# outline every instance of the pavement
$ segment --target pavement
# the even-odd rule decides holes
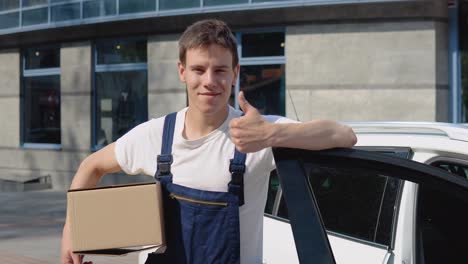
[[[16,192],[0,192],[0,264],[56,264],[60,263],[60,251],[61,235],[66,213],[66,192],[62,191],[46,190],[42,191]],[[133,253],[126,256],[85,256],[85,261],[92,261],[96,264],[134,264],[138,262],[138,253]]]

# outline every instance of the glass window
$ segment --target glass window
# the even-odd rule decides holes
[[[23,55],[24,67],[22,83],[22,100],[21,104],[22,110],[22,143],[57,144],[61,144],[60,99],[60,49],[56,47],[40,47],[27,49],[23,51]],[[41,69],[40,74],[35,70]]]
[[[83,17],[85,18],[94,17],[98,17],[103,16],[112,15],[116,14],[116,1],[114,0],[95,0],[91,1],[85,2],[83,4]]]
[[[45,8],[41,8],[23,11],[22,16],[22,25],[25,26],[38,24],[47,23],[48,21],[48,9],[46,6]]]
[[[24,58],[25,64],[25,69],[53,68],[60,67],[60,52],[59,48],[32,48],[25,50],[25,54]]]
[[[61,140],[60,123],[60,75],[48,75],[50,76],[24,77],[24,143],[37,143],[60,144]]]
[[[390,241],[391,227],[393,212],[399,180],[393,179],[380,174],[377,170],[373,171],[365,169],[350,167],[339,167],[333,166],[309,164],[305,166],[309,182],[313,189],[318,203],[325,226],[328,230],[366,240],[389,245]],[[379,214],[381,218],[387,218],[383,227],[378,225],[385,219],[379,219]],[[388,189],[391,197],[384,196]],[[379,228],[386,228],[386,231],[376,230]]]
[[[216,0],[204,0],[203,2],[204,6],[212,6],[223,5],[240,4],[247,3],[250,1],[246,0],[226,0],[222,1]]]
[[[265,213],[273,215],[274,213],[273,211],[276,199],[279,194],[278,193],[280,186],[278,176],[276,170],[275,170],[271,172],[269,179],[269,184],[267,196],[267,200],[265,208]]]
[[[152,0],[119,0],[119,12],[120,14],[131,13],[143,12],[154,11],[156,10],[156,1]]]
[[[18,27],[19,25],[19,12],[11,12],[13,13],[9,13],[0,15],[0,29],[4,29]]]
[[[22,0],[22,6],[25,7],[29,7],[39,5],[44,5],[48,4],[48,0]]]
[[[147,109],[147,74],[145,69],[139,71],[111,72],[96,73],[97,107],[96,115],[97,119],[97,144],[105,145],[116,140],[137,125],[148,120]]]
[[[13,9],[19,8],[19,1],[17,0],[0,0],[0,11],[3,11]]]
[[[73,4],[68,4],[53,6],[51,8],[51,21],[55,21],[56,22],[70,20],[80,19],[80,3],[71,3]]]
[[[200,1],[198,0],[159,0],[159,9],[162,10],[180,9],[183,8],[191,8],[200,7]]]
[[[100,148],[116,140],[137,125],[148,120],[147,85],[146,52],[146,40],[110,40],[108,41],[101,41],[96,44],[96,51],[97,61],[95,77],[96,100],[94,109],[95,117],[95,131],[93,139],[96,148]]]
[[[281,2],[288,1],[299,1],[297,0],[253,0],[251,1],[255,3],[268,2],[272,2],[283,1]]]
[[[147,57],[146,40],[133,41],[121,40],[116,40],[112,41],[100,42],[97,45],[98,52],[97,55],[97,64],[111,64],[134,63],[142,63],[146,62]]]
[[[455,175],[456,176],[461,177],[465,179],[468,179],[468,166],[466,165],[458,164],[454,162],[440,161],[438,161],[431,164],[431,165],[445,170]]]
[[[368,169],[341,166],[337,168],[336,164],[327,165],[305,164],[304,168],[307,173],[309,183],[313,190],[326,228],[330,231],[361,239],[386,245],[390,245],[392,230],[392,226],[396,200],[401,181],[397,179],[380,174],[377,170],[373,171]],[[283,196],[278,211],[278,216],[284,218],[288,218],[288,213]]]
[[[263,114],[270,115],[285,115],[285,65],[256,65],[252,66],[241,66],[240,73],[240,90],[244,92],[246,99]],[[234,99],[232,95],[231,100],[231,104]]]
[[[253,57],[276,56],[284,56],[285,40],[285,36],[284,32],[271,32],[267,33],[246,33],[242,34],[242,57]]]

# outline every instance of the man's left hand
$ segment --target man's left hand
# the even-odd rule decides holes
[[[229,125],[230,127],[230,134],[232,142],[235,144],[237,149],[242,152],[245,153],[255,152],[270,146],[271,124],[264,119],[255,107],[250,104],[245,98],[243,92],[241,91],[238,96],[239,105],[246,115],[231,120]]]

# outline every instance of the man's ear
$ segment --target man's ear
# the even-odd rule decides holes
[[[240,70],[240,65],[238,64],[234,67],[233,71],[234,69],[234,77],[232,82],[233,82],[232,84],[233,88],[236,84],[237,80]]]
[[[185,68],[184,64],[180,61],[178,61],[178,72],[180,81],[184,83],[186,82],[185,77]]]

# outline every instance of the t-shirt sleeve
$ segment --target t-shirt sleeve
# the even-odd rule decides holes
[[[125,173],[133,175],[142,173],[145,174],[151,174],[153,169],[152,167],[153,159],[149,159],[149,157],[154,158],[154,153],[151,152],[154,144],[150,136],[153,131],[151,130],[152,124],[149,122],[155,122],[150,120],[137,126],[125,134],[116,141],[115,152],[116,158],[120,166]]]
[[[271,115],[267,115],[263,117],[270,123],[300,123],[299,121],[280,116]],[[266,151],[265,155],[266,163],[269,167],[268,166],[267,170],[271,171],[275,169],[276,167],[272,150],[272,148],[268,148]]]

